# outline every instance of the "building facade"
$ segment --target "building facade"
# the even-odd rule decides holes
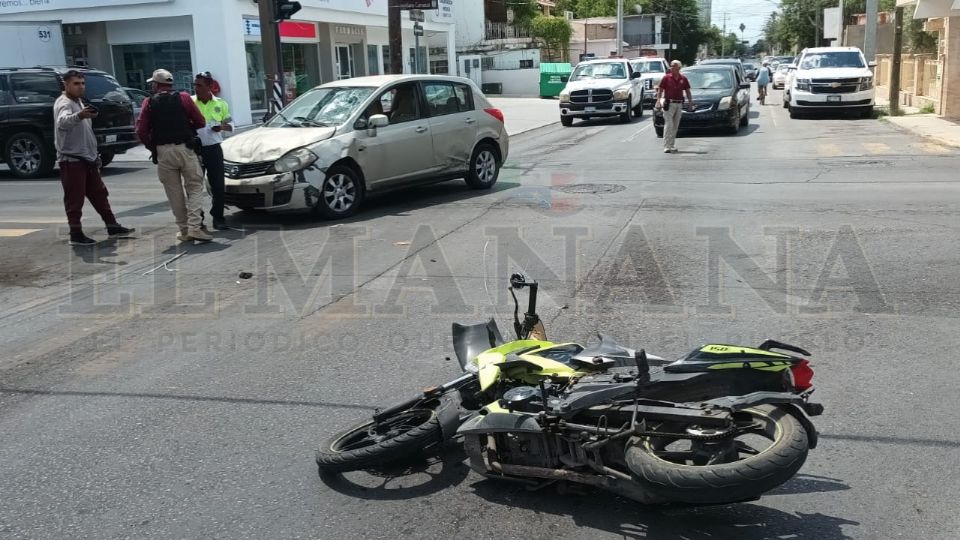
[[[195,73],[208,70],[221,85],[221,96],[230,102],[237,124],[254,123],[268,107],[257,4],[249,0],[51,0],[44,2],[12,2],[0,4],[0,15],[4,21],[37,21],[62,32],[66,65],[85,65],[112,73],[123,86],[142,88],[154,69],[165,68],[174,74],[177,88],[190,91]],[[299,0],[303,8],[281,26],[283,69],[289,99],[320,83],[346,78],[390,72],[387,9],[388,0]],[[456,73],[455,0],[440,0],[440,9],[426,13],[417,66],[421,72]],[[413,72],[415,55],[413,24],[405,14],[403,22],[404,72]],[[442,51],[442,62],[432,61]]]

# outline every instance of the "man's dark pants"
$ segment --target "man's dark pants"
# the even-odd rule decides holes
[[[108,200],[108,191],[102,180],[99,169],[95,163],[89,163],[82,161],[60,161],[59,165],[60,175],[64,193],[64,205],[69,226],[72,233],[82,232],[81,224],[82,210],[85,199],[89,199],[92,205],[107,225],[112,225],[117,223]]]
[[[222,221],[224,217],[224,165],[222,149],[220,143],[215,145],[203,146],[201,150],[201,154],[203,163],[210,186],[212,201],[211,215],[215,221]]]

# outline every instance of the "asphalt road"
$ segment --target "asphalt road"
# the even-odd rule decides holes
[[[348,223],[323,223],[306,216],[234,215],[231,230],[207,246],[179,246],[152,165],[129,163],[112,170],[107,180],[121,223],[139,228],[136,238],[102,243],[94,250],[66,247],[57,180],[14,181],[0,171],[0,537],[6,538],[599,538],[714,539],[955,538],[960,526],[960,436],[955,355],[960,348],[959,152],[908,136],[879,121],[836,119],[790,120],[779,106],[766,105],[740,135],[694,134],[679,139],[680,155],[662,155],[648,116],[627,126],[605,121],[550,127],[513,138],[510,160],[493,192],[472,192],[456,181],[383,196]],[[450,322],[477,322],[493,314],[505,331],[510,327],[505,278],[518,270],[542,282],[541,310],[550,338],[583,341],[601,330],[628,344],[672,359],[708,342],[753,344],[776,337],[811,350],[823,415],[815,420],[823,436],[798,477],[755,503],[705,508],[650,508],[600,492],[559,493],[551,487],[537,492],[484,480],[469,471],[455,446],[438,458],[386,472],[320,479],[312,457],[317,443],[372,411],[459,374],[449,343]],[[106,237],[88,206],[88,232]]]

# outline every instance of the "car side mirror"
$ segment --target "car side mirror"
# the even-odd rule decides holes
[[[747,83],[741,83],[740,85],[740,89],[744,89],[747,90],[751,89],[751,85],[748,81]]]
[[[366,124],[367,135],[371,137],[376,137],[378,128],[386,127],[389,126],[389,120],[387,116],[382,114],[371,115]]]
[[[872,61],[868,63],[868,67],[871,68],[876,68],[878,64],[877,63],[876,61]]]
[[[636,71],[632,73],[630,78],[633,79],[637,79],[641,78],[642,74],[642,72],[638,71]]]
[[[566,83],[569,82],[569,76],[561,76],[560,79],[562,83]]]

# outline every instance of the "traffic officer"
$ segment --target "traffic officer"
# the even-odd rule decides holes
[[[195,94],[192,99],[206,121],[206,126],[197,132],[201,142],[201,156],[209,184],[212,201],[211,214],[214,228],[220,231],[227,228],[224,216],[224,165],[221,144],[223,140],[223,132],[231,132],[233,128],[229,107],[226,101],[213,94],[213,79],[210,72],[202,72],[196,75],[194,83]]]
[[[212,240],[212,236],[202,228],[201,203],[204,182],[199,160],[194,150],[198,144],[196,131],[205,127],[205,120],[188,93],[175,91],[173,87],[173,76],[169,71],[158,68],[147,82],[151,84],[154,94],[143,103],[136,130],[141,141],[151,154],[158,167],[158,174],[179,229],[178,240],[183,241],[195,240],[205,242]]]

